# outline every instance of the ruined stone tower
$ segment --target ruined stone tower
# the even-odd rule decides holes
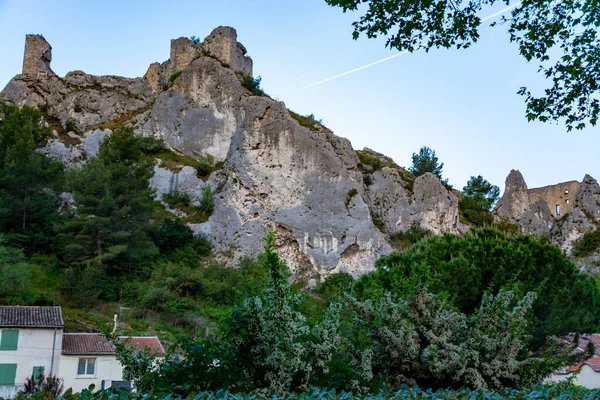
[[[196,44],[189,39],[182,37],[177,39],[171,40],[171,46],[170,57],[173,72],[180,71],[184,69],[196,58],[201,55],[210,55],[225,64],[235,72],[252,76],[252,72],[253,66],[252,59],[246,56],[247,51],[243,45],[237,41],[237,33],[234,28],[221,26],[213,30],[211,34],[200,44]]]
[[[27,34],[26,38],[22,74],[36,77],[52,75],[55,75],[50,66],[52,58],[52,48],[42,35]]]

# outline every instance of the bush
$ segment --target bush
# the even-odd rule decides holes
[[[167,148],[163,140],[150,136],[148,137],[144,137],[140,139],[139,145],[141,149],[144,154],[150,154],[155,155],[167,150]]]
[[[77,122],[72,118],[68,118],[65,122],[65,130],[68,131],[79,132],[77,125]]]
[[[213,248],[212,244],[209,240],[204,234],[200,233],[193,239],[192,245],[195,251],[201,256],[206,256],[210,254]]]
[[[173,219],[167,218],[155,226],[152,235],[153,240],[162,253],[168,254],[177,249],[191,244],[194,240],[193,232],[181,219],[177,218]]]
[[[351,292],[354,281],[353,276],[345,272],[341,272],[330,275],[322,282],[317,285],[316,292],[326,301],[340,297]]]
[[[169,85],[172,85],[177,78],[181,75],[183,71],[178,71],[169,76],[168,81]]]
[[[260,88],[261,80],[262,80],[261,76],[254,78],[252,76],[248,75],[244,75],[241,82],[242,86],[243,86],[250,91],[252,95],[257,96],[265,96],[265,92]]]
[[[492,229],[487,228],[471,231],[462,237],[447,234],[429,237],[402,253],[393,253],[376,261],[377,271],[360,277],[356,287],[360,296],[371,296],[388,291],[401,296],[408,295],[418,284],[427,284],[433,292],[447,296],[460,311],[470,313],[475,310],[486,292],[495,293],[502,288],[517,289],[522,295],[530,291],[536,291],[539,296],[533,307],[535,321],[530,330],[536,345],[543,343],[547,336],[569,332],[582,332],[595,331],[600,315],[598,308],[598,290],[592,278],[580,272],[556,247],[527,236],[511,237]]]
[[[425,228],[423,228],[417,223],[412,225],[405,231],[401,231],[394,233],[391,237],[391,243],[393,248],[399,251],[403,251],[411,247],[418,242],[423,239],[427,237],[432,235],[432,232]]]
[[[23,393],[30,396],[38,393],[41,394],[41,399],[55,399],[62,394],[64,389],[63,380],[55,376],[47,376],[42,373],[38,375],[27,377],[24,384]]]
[[[597,228],[594,230],[586,232],[583,236],[574,242],[573,247],[573,255],[576,257],[582,257],[590,255],[596,250],[600,249],[600,228]]]
[[[214,210],[215,206],[214,201],[215,192],[213,192],[212,187],[207,184],[202,189],[201,197],[199,203],[199,207],[201,211],[210,216]]]
[[[346,196],[345,203],[347,209],[353,197],[358,194],[358,193],[357,189],[354,188],[349,190]]]
[[[299,114],[292,111],[288,109],[290,116],[298,122],[301,126],[311,129],[309,130],[317,131],[321,129],[322,123],[322,119],[317,120],[313,114],[305,116]]]
[[[167,204],[172,208],[181,208],[190,206],[190,198],[188,194],[176,190],[170,193],[164,193],[162,197],[163,201]]]

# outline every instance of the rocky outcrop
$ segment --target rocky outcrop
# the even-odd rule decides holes
[[[129,125],[139,134],[163,139],[170,149],[186,156],[211,159],[224,167],[207,177],[200,177],[192,166],[168,167],[158,159],[151,183],[159,200],[166,193],[177,191],[188,194],[192,205],[199,203],[204,187],[210,186],[215,195],[215,211],[205,223],[190,224],[194,230],[205,234],[213,241],[219,257],[230,260],[242,256],[255,256],[261,251],[266,230],[275,228],[278,239],[278,249],[298,276],[309,278],[317,272],[323,275],[339,271],[347,271],[356,275],[372,269],[376,258],[390,252],[389,235],[417,224],[434,232],[463,232],[467,227],[459,222],[456,195],[445,188],[438,178],[430,174],[415,178],[387,158],[375,168],[360,161],[350,143],[319,124],[306,128],[290,115],[284,103],[265,96],[253,96],[241,83],[244,76],[252,74],[252,64],[232,27],[219,27],[201,43],[183,37],[171,42],[171,59],[165,62],[152,64],[143,78],[130,79],[113,76],[92,76],[79,71],[70,72],[63,78],[51,75],[40,78],[27,74],[17,75],[0,94],[0,100],[39,107],[54,130],[52,139],[43,151],[70,164],[77,164],[96,154],[100,140],[118,126]],[[182,210],[172,210],[181,216]]]
[[[504,218],[514,223],[520,221],[522,216],[530,209],[530,202],[527,185],[521,173],[517,170],[511,170],[505,181],[505,191],[501,199],[498,201],[494,211],[495,216],[500,219]]]
[[[468,231],[468,226],[460,222],[458,207],[458,198],[452,191],[448,190],[436,176],[430,173],[415,178],[405,169],[397,165],[389,158],[370,149],[364,149],[359,153],[362,158],[361,168],[365,177],[365,190],[366,198],[374,220],[379,224],[381,229],[391,235],[401,231],[403,232],[416,225],[429,230],[436,234],[445,233],[462,233]]]
[[[567,182],[542,188],[528,189],[524,179],[519,171],[512,170],[506,180],[505,192],[495,207],[494,214],[496,221],[504,220],[517,225],[521,233],[547,237],[554,244],[567,254],[571,253],[574,241],[582,237],[585,233],[597,228],[600,224],[600,187],[595,179],[587,174],[581,183],[575,182]],[[552,211],[547,204],[556,204]],[[576,189],[575,195],[572,189]]]

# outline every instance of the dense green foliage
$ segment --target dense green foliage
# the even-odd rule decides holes
[[[495,400],[517,400],[552,399],[586,400],[600,398],[600,389],[586,389],[582,387],[562,385],[542,385],[526,390],[505,389],[498,391],[491,391],[464,389],[455,390],[449,389],[431,390],[403,385],[403,386],[374,394],[363,394],[332,389],[317,389],[313,391],[301,393],[287,393],[282,396],[275,396],[268,394],[231,392],[224,389],[213,391],[202,391],[188,398],[192,400],[266,400],[270,399],[293,400],[423,400],[431,399],[442,400],[448,399]],[[62,400],[144,400],[149,398],[156,399],[182,399],[179,395],[171,393],[158,393],[130,392],[123,389],[109,389],[95,392],[93,385],[79,393],[73,393],[69,390],[57,399]],[[32,399],[41,400],[51,398],[45,393],[41,392],[33,395]],[[23,400],[24,396],[18,395],[15,400]]]
[[[264,394],[296,393],[325,386],[366,393],[405,384],[437,388],[466,386],[472,388],[501,390],[506,387],[528,387],[537,383],[560,365],[560,360],[546,357],[530,358],[528,336],[531,312],[539,294],[532,291],[500,289],[497,294],[482,293],[474,309],[466,313],[456,309],[446,293],[435,294],[419,283],[400,296],[392,290],[384,290],[372,296],[352,297],[352,291],[365,293],[365,280],[372,283],[379,278],[373,273],[355,283],[348,274],[334,274],[317,287],[315,294],[321,297],[321,307],[310,307],[315,297],[303,295],[287,282],[288,270],[275,251],[275,239],[272,232],[267,238],[262,261],[268,275],[266,285],[255,295],[248,297],[223,320],[216,335],[197,342],[185,340],[179,349],[183,354],[181,360],[162,364],[159,369],[139,374],[138,387],[144,391],[178,394],[185,397],[203,390],[217,390],[221,388],[236,392],[254,392]],[[134,359],[132,365],[139,365],[141,361]]]
[[[480,175],[471,177],[462,191],[463,196],[459,202],[459,210],[464,218],[470,223],[476,226],[493,225],[493,218],[490,212],[494,204],[498,201],[500,191],[498,186],[492,185]]]
[[[534,290],[539,296],[533,307],[534,317],[529,331],[537,343],[543,342],[546,336],[573,331],[583,332],[594,331],[599,323],[598,292],[592,277],[583,274],[553,246],[526,236],[510,236],[491,229],[474,230],[462,237],[447,234],[428,238],[403,253],[394,253],[377,261],[377,271],[360,278],[355,287],[360,298],[372,298],[383,295],[387,290],[401,296],[411,292],[416,285],[425,284],[434,292],[446,296],[463,312],[470,313],[477,308],[486,292],[494,293],[503,288],[516,290],[523,295]]]
[[[593,230],[586,232],[581,238],[574,242],[573,251],[573,255],[577,257],[587,256],[591,254],[600,248],[600,227]]]
[[[28,253],[39,251],[46,251],[49,245],[49,239],[52,235],[51,226],[57,222],[55,210],[57,201],[55,192],[46,189],[56,189],[62,182],[63,169],[61,164],[37,152],[36,148],[40,145],[44,144],[49,134],[49,129],[45,127],[40,111],[25,106],[21,109],[0,103],[0,232],[4,233],[6,240],[18,246],[24,246]]]
[[[600,38],[598,31],[600,12],[596,0],[550,1],[525,0],[518,3],[511,12],[511,16],[502,18],[508,27],[511,42],[517,43],[520,54],[528,61],[538,61],[540,72],[553,83],[539,97],[524,86],[518,92],[526,98],[528,120],[553,121],[564,120],[567,130],[584,128],[587,124],[596,125],[600,111],[600,102],[598,98],[600,75]],[[329,5],[341,7],[345,11],[354,11],[363,14],[354,24],[353,38],[357,39],[362,33],[369,38],[386,37],[386,46],[402,51],[429,50],[433,48],[467,48],[478,40],[484,10],[490,14],[497,10],[493,7],[500,1],[494,0],[480,0],[458,1],[435,0],[426,2],[407,0],[325,0]]]

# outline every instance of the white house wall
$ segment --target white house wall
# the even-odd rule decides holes
[[[102,380],[108,380],[121,381],[123,369],[114,355],[62,355],[60,358],[60,376],[63,380],[65,390],[72,388],[74,394],[94,384],[96,391],[101,389]],[[79,360],[81,358],[96,358],[96,372],[93,377],[83,376],[77,376]]]
[[[575,378],[573,382],[576,385],[582,386],[591,389],[596,389],[600,388],[600,373],[595,372],[591,367],[587,365],[583,365],[579,373]],[[574,374],[563,374],[559,375],[554,373],[548,380],[551,382],[559,382],[565,380]]]
[[[0,396],[5,398],[12,397],[20,390],[22,390],[26,379],[32,375],[34,367],[42,366],[46,375],[50,375],[52,370],[52,375],[58,375],[62,344],[62,329],[26,328],[6,328],[11,330],[18,329],[19,333],[18,339],[17,350],[13,351],[0,351],[0,364],[17,364],[15,386],[0,386]],[[52,362],[53,346],[54,342],[54,362]]]

